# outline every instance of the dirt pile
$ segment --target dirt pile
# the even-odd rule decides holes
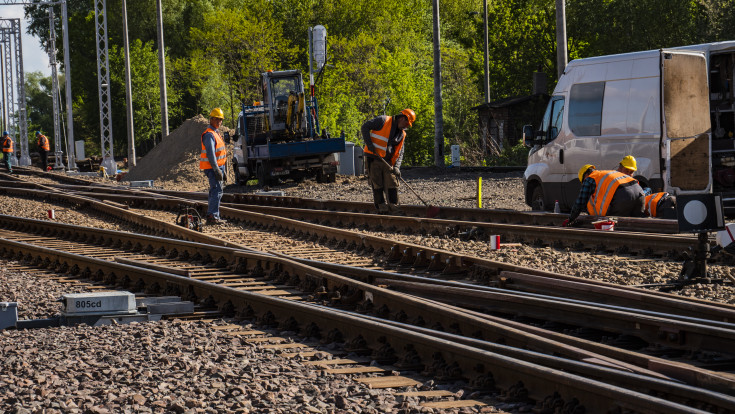
[[[189,119],[163,139],[159,144],[142,158],[137,161],[137,165],[131,169],[125,177],[126,181],[155,180],[157,185],[161,182],[168,182],[177,187],[207,187],[206,179],[199,169],[199,159],[201,148],[201,135],[208,126],[208,120],[202,114]],[[219,129],[221,133],[231,131],[224,126]]]

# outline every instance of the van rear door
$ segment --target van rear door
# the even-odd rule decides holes
[[[666,191],[676,194],[689,194],[708,193],[712,191],[711,159],[711,128],[709,102],[709,92],[706,59],[704,53],[661,50],[661,84],[663,113],[662,122],[662,158],[664,162],[663,178]]]

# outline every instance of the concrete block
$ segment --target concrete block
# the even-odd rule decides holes
[[[164,314],[169,315],[186,314],[190,314],[194,312],[194,302],[184,301],[182,302],[174,302],[151,304],[148,305],[147,308],[149,314]]]
[[[18,320],[17,309],[17,302],[0,302],[0,330],[12,327],[16,327],[16,324]]]

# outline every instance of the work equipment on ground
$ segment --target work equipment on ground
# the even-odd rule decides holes
[[[176,219],[176,224],[188,229],[203,232],[203,222],[202,218],[199,214],[196,209],[186,206],[180,206],[180,209]]]
[[[440,211],[439,207],[430,205],[414,190],[402,176],[398,175],[397,176],[409,189],[427,208],[427,217],[432,218],[436,217]],[[381,157],[378,157],[385,165],[392,169],[390,165],[386,160]]]

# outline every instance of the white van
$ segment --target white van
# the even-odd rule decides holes
[[[574,203],[581,185],[578,179],[579,169],[586,164],[593,164],[599,169],[615,169],[624,155],[633,155],[637,161],[636,177],[642,186],[677,194],[723,193],[723,203],[728,215],[735,212],[735,42],[731,41],[582,59],[570,62],[555,88],[540,127],[524,126],[524,141],[531,149],[524,175],[526,203],[536,210],[550,210],[558,200],[563,210],[569,210]]]

